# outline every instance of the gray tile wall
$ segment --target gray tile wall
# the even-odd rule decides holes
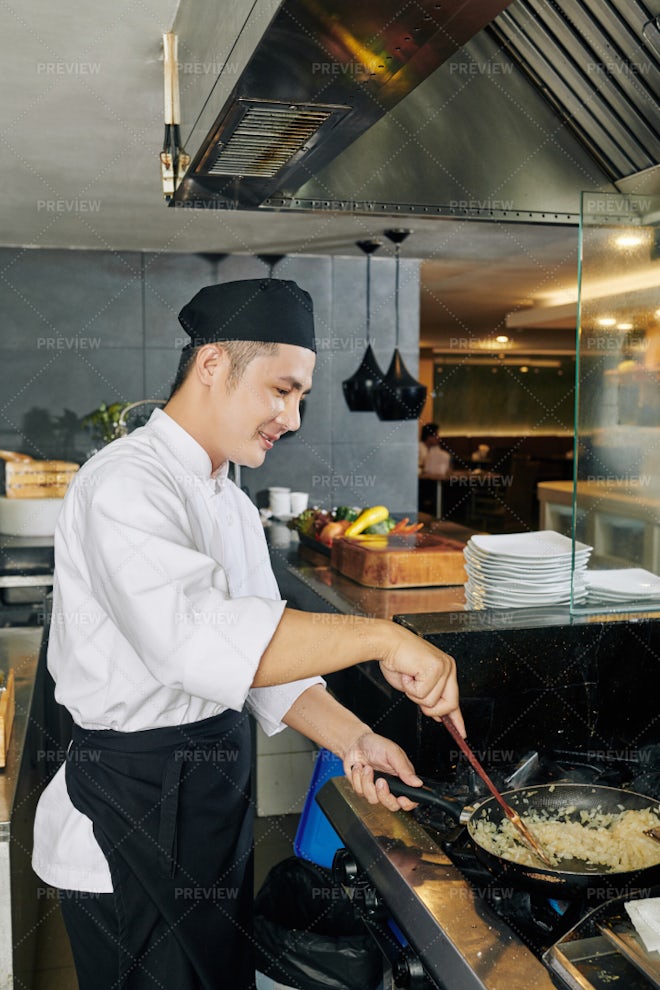
[[[167,397],[184,337],[175,314],[203,284],[266,275],[269,269],[257,257],[103,252],[0,248],[0,267],[3,322],[0,331],[0,448],[23,451],[38,457],[58,457],[82,461],[94,444],[80,424],[80,418],[103,403]],[[414,511],[416,504],[416,460],[417,422],[381,422],[374,413],[349,413],[340,384],[358,368],[365,346],[365,260],[295,255],[284,258],[273,272],[278,277],[295,279],[312,295],[315,307],[318,354],[312,395],[306,401],[301,431],[280,441],[259,470],[242,470],[241,481],[261,505],[268,485],[279,484],[310,491],[312,503],[324,505],[385,503],[394,511]],[[386,371],[395,343],[394,292],[394,262],[390,257],[372,260],[372,345],[382,368]],[[419,308],[419,265],[413,261],[401,262],[400,345],[405,362],[415,375],[418,370]]]

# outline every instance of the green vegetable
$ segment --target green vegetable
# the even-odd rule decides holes
[[[340,506],[335,509],[334,514],[334,520],[339,521],[345,520],[352,522],[357,519],[362,509],[345,506]]]
[[[351,523],[346,531],[345,536],[349,538],[356,536],[366,531],[372,526],[384,521],[389,517],[389,510],[384,506],[380,505],[366,508],[360,514],[356,520]]]
[[[312,509],[305,510],[298,516],[293,521],[297,530],[302,534],[310,538],[314,538],[315,530],[316,510]]]
[[[390,515],[388,518],[372,525],[364,530],[363,532],[369,534],[387,534],[396,524],[394,519]]]

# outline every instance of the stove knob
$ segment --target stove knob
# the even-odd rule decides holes
[[[399,957],[392,966],[392,979],[396,988],[406,988],[406,990],[421,990],[429,986],[424,970],[419,959],[413,954],[406,952]]]
[[[334,856],[332,866],[332,876],[334,881],[340,885],[351,886],[355,885],[358,881],[359,875],[359,868],[353,856],[349,850],[345,848],[339,848]]]

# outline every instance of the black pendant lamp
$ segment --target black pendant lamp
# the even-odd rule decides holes
[[[274,269],[278,263],[286,257],[286,255],[274,255],[260,254],[255,256],[269,268],[269,274],[268,276],[271,280],[273,277]]]
[[[384,376],[373,352],[370,341],[370,327],[371,255],[381,246],[381,242],[376,240],[356,241],[358,247],[367,255],[366,301],[366,349],[360,366],[353,375],[342,383],[344,397],[350,411],[374,411],[373,398],[373,392],[375,388],[382,380]]]
[[[383,232],[395,245],[396,268],[395,281],[395,349],[388,371],[373,393],[374,408],[380,420],[411,420],[419,418],[426,399],[427,388],[415,379],[406,368],[399,350],[399,325],[400,245],[412,231],[403,229],[394,229]]]

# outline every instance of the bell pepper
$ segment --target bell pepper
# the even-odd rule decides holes
[[[343,535],[348,538],[358,535],[371,526],[384,521],[389,518],[389,509],[383,505],[370,507],[364,510],[358,517],[348,528]]]

